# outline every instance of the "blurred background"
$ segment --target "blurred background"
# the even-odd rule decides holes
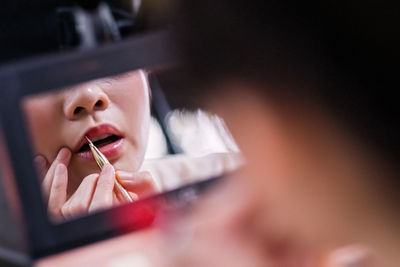
[[[160,193],[171,192],[175,203],[148,228],[32,261],[23,222],[18,215],[18,205],[10,180],[6,178],[0,188],[0,265],[11,266],[35,265],[40,266],[110,266],[272,266],[282,267],[398,266],[400,242],[398,227],[399,180],[398,175],[399,144],[398,121],[398,77],[400,13],[399,6],[391,1],[255,1],[204,0],[200,1],[119,0],[91,1],[19,1],[7,1],[0,5],[0,63],[4,70],[13,71],[13,64],[24,64],[24,60],[42,62],[54,56],[79,55],[131,41],[144,39],[151,34],[166,32],[165,50],[177,59],[174,63],[145,70],[152,93],[148,144],[140,171],[150,171]],[[222,181],[203,194],[190,186],[216,178]],[[2,150],[2,174],[10,174],[6,160],[7,151]],[[128,213],[112,220],[123,220]]]

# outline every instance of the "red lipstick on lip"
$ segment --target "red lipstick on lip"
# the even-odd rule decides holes
[[[112,134],[120,136],[121,134],[119,131],[112,126],[108,124],[103,124],[96,127],[94,127],[90,129],[86,132],[82,138],[84,144],[86,141],[85,135],[86,136],[90,139],[92,139],[100,135],[105,134]]]
[[[75,148],[75,153],[78,157],[90,160],[94,160],[93,156],[90,149],[80,151],[83,146],[87,143],[86,136],[90,139],[92,139],[105,134],[109,135],[113,135],[117,137],[115,141],[107,144],[98,146],[98,149],[110,160],[119,156],[122,152],[124,141],[124,139],[120,132],[114,127],[108,124],[103,124],[98,126],[97,126],[90,129],[83,135],[82,139],[79,144]]]

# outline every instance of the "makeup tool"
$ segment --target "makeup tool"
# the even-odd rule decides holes
[[[110,164],[106,157],[101,153],[99,149],[95,146],[94,145],[89,138],[85,136],[89,144],[89,146],[94,158],[98,165],[101,170],[103,168],[105,164]],[[116,173],[115,178],[115,184],[116,188],[119,193],[125,200],[129,202],[133,202],[132,198],[119,181],[118,175]]]

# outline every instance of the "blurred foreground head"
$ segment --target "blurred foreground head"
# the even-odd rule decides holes
[[[192,82],[188,95],[202,96],[203,103],[223,116],[242,150],[248,162],[241,180],[250,190],[251,194],[240,197],[254,204],[254,229],[267,241],[290,239],[293,243],[309,246],[327,247],[357,242],[364,243],[376,249],[387,262],[398,256],[396,252],[400,246],[400,235],[397,225],[399,217],[398,206],[400,193],[398,175],[399,144],[397,99],[395,95],[399,84],[398,70],[395,66],[399,60],[399,9],[388,1],[300,1],[194,0],[180,2],[180,39],[187,65],[187,72]]]

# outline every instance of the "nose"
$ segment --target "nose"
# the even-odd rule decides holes
[[[70,91],[67,91],[64,103],[64,113],[67,119],[72,120],[76,120],[86,115],[92,114],[96,111],[106,110],[110,102],[107,94],[103,90],[100,85],[96,84],[92,82],[84,84]]]

